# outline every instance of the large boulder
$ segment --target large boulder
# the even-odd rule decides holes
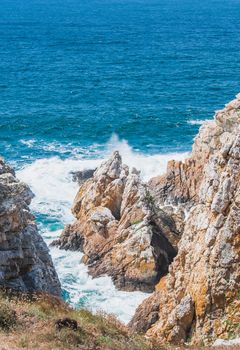
[[[117,150],[109,160],[105,162],[95,171],[93,176],[82,184],[76,197],[72,210],[76,219],[75,223],[67,226],[60,237],[54,244],[63,249],[80,250],[84,252],[83,261],[88,264],[90,273],[94,276],[106,274],[112,276],[114,282],[120,289],[132,290],[153,291],[156,283],[168,272],[168,268],[177,252],[177,246],[180,236],[180,227],[183,222],[182,214],[173,212],[172,208],[161,208],[155,204],[154,192],[141,180],[139,172],[135,169],[130,170],[128,166],[124,165]]]
[[[24,292],[35,292],[40,291],[49,293],[60,296],[60,284],[47,247],[42,238],[38,232],[35,220],[28,207],[33,197],[33,194],[27,185],[16,179],[14,171],[0,158],[0,286]]]

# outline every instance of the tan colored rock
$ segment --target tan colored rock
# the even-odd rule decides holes
[[[82,184],[75,199],[73,207],[73,213],[77,219],[75,223],[66,227],[59,240],[54,243],[64,249],[81,250],[85,253],[83,261],[88,264],[90,273],[94,276],[106,274],[112,276],[114,283],[120,288],[130,290],[137,290],[152,291],[159,278],[167,273],[169,265],[176,254],[180,234],[179,230],[184,218],[178,213],[173,215],[172,208],[166,208],[166,212],[155,204],[154,193],[150,193],[148,186],[142,182],[139,173],[136,169],[131,169],[122,163],[122,158],[116,151],[111,158],[97,169],[92,177]]]
[[[162,285],[159,284],[156,292],[140,306],[130,324],[136,330],[145,331],[148,326],[147,336],[154,338],[160,342],[167,342],[178,343],[186,341],[209,344],[218,338],[226,339],[230,336],[238,337],[240,330],[240,301],[239,297],[240,285],[240,95],[216,115],[214,120],[206,123],[202,126],[194,144],[191,156],[185,163],[173,162],[168,166],[167,174],[150,182],[152,188],[157,187],[160,202],[173,203],[188,210],[182,236],[178,246],[178,253],[170,267]],[[149,320],[158,307],[157,321],[149,325]],[[141,320],[146,319],[146,324]]]

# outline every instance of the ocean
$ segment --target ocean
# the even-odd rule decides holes
[[[31,207],[36,216],[39,228],[47,243],[51,242],[61,231],[65,224],[73,220],[70,208],[78,188],[71,178],[71,171],[96,167],[116,149],[120,151],[126,164],[141,169],[144,180],[164,172],[168,160],[172,158],[183,159],[189,152],[195,136],[204,120],[211,119],[215,110],[220,109],[240,91],[240,0],[181,0],[1,0],[0,16],[0,153],[17,171],[18,177],[29,184],[35,194]],[[82,253],[61,251],[51,247],[52,256],[62,284],[64,298],[76,307],[88,307],[94,311],[101,310],[117,315],[124,322],[129,321],[137,306],[147,295],[139,292],[129,293],[116,290],[108,276],[93,279],[88,275],[87,267],[80,263]]]

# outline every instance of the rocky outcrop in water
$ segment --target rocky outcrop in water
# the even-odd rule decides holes
[[[20,291],[27,292],[42,291],[57,295],[60,295],[60,284],[47,247],[37,229],[34,218],[30,211],[28,206],[30,203],[33,195],[28,186],[17,180],[13,171],[0,157],[0,286],[9,288]]]
[[[146,184],[142,182],[139,173],[136,169],[130,170],[128,166],[124,165],[118,152],[115,152],[112,157],[95,171],[93,176],[82,184],[76,197],[72,210],[77,222],[66,227],[59,240],[53,243],[63,249],[82,250],[85,254],[83,260],[89,267],[90,273],[94,276],[105,274],[112,276],[114,282],[120,289],[133,290],[152,291],[159,279],[167,273],[169,265],[177,253],[177,244],[179,240],[182,222],[181,214],[173,212],[172,208],[160,208],[156,205],[154,196]]]
[[[92,177],[96,169],[86,169],[88,170],[76,171],[71,172],[72,178],[73,181],[78,183],[78,185],[82,185],[85,181]]]
[[[188,211],[186,217],[181,239],[178,246],[178,253],[170,267],[168,275],[161,279],[154,294],[140,305],[130,324],[136,331],[147,331],[147,335],[161,342],[168,342],[179,343],[185,341],[208,344],[217,338],[237,337],[240,331],[240,299],[239,295],[240,287],[240,94],[236,99],[228,104],[223,110],[217,112],[213,121],[206,122],[201,128],[199,134],[195,140],[192,153],[189,159],[184,162],[170,162],[166,175],[150,180],[150,187],[156,191],[159,203],[168,203]]]

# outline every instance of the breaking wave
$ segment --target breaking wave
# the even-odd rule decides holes
[[[78,189],[78,185],[72,181],[71,171],[97,168],[114,150],[119,150],[124,162],[131,167],[135,167],[141,171],[143,179],[147,181],[150,177],[161,174],[165,171],[168,160],[175,158],[183,160],[186,154],[165,154],[147,155],[133,150],[126,141],[120,141],[115,134],[106,145],[101,158],[99,153],[95,152],[95,158],[91,158],[87,159],[76,153],[72,158],[66,159],[61,159],[61,153],[58,157],[53,157],[36,160],[29,164],[25,164],[17,173],[18,178],[23,181],[28,183],[35,195],[31,205],[32,209],[36,215],[41,233],[48,244],[59,235],[65,224],[74,220],[70,209]],[[72,252],[60,250],[56,248],[51,248],[51,252],[55,266],[62,284],[63,291],[65,299],[75,306],[78,307],[84,306],[94,311],[101,310],[106,312],[115,314],[118,318],[124,322],[128,322],[133,315],[136,308],[142,300],[149,295],[141,292],[125,292],[116,290],[109,276],[105,276],[93,279],[88,273],[87,267],[80,262],[82,256],[82,252]],[[36,143],[32,142],[27,145],[34,148]]]

